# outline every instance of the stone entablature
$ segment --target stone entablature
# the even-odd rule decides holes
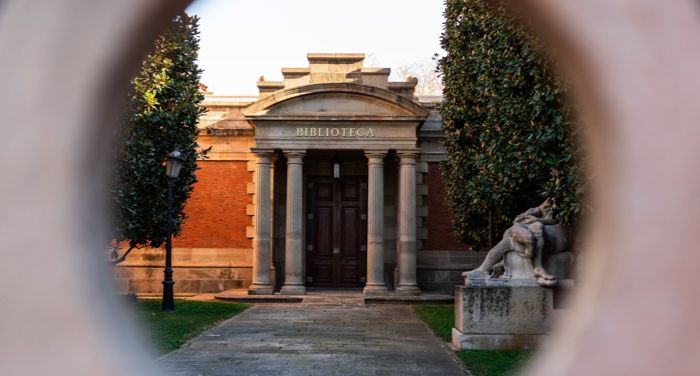
[[[397,149],[415,149],[417,142],[417,130],[429,114],[424,108],[400,95],[379,88],[351,83],[328,83],[296,87],[280,91],[263,98],[244,109],[242,113],[255,127],[256,147],[274,149],[327,149],[360,150],[377,149],[382,150]],[[319,143],[319,137],[323,137],[323,142]]]

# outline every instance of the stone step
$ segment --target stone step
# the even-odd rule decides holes
[[[371,296],[363,296],[361,291],[353,290],[346,291],[315,289],[311,289],[304,295],[282,295],[278,293],[271,295],[249,295],[247,289],[234,289],[220,292],[214,296],[218,300],[236,302],[259,303],[302,303],[308,306],[343,307],[341,306],[354,307],[361,307],[367,304],[454,304],[454,296],[444,294],[426,293],[425,292],[418,296],[407,296],[397,295],[390,291],[387,295]]]
[[[224,301],[244,303],[301,303],[304,297],[303,295],[299,296],[289,295],[282,295],[278,293],[271,295],[249,295],[247,289],[243,288],[237,288],[220,292],[214,296],[215,299]]]
[[[364,297],[361,292],[360,293],[350,294],[331,294],[305,295],[303,300],[302,305],[307,306],[330,307],[365,307],[365,302]]]

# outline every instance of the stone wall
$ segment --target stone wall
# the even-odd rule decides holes
[[[184,294],[218,292],[233,288],[246,288],[252,281],[252,250],[251,241],[247,229],[251,222],[252,196],[248,193],[253,177],[249,170],[247,161],[215,160],[202,160],[197,163],[201,167],[197,172],[198,182],[185,208],[187,219],[184,224],[182,233],[173,239],[173,262],[175,285],[175,293]],[[164,249],[134,249],[124,262],[115,269],[115,275],[120,293],[128,293],[153,294],[162,292]]]
[[[423,247],[424,250],[460,250],[465,251],[470,248],[466,245],[461,243],[454,238],[452,224],[453,216],[447,204],[446,197],[446,191],[442,176],[442,168],[440,163],[429,163],[428,171],[423,175],[423,184],[427,186],[428,193],[424,198],[428,207],[427,216],[424,221],[424,226],[427,230],[427,239],[424,240]]]
[[[458,250],[433,250],[429,251],[419,251],[417,254],[417,274],[418,284],[422,291],[431,292],[436,292],[453,295],[453,289],[454,285],[463,284],[464,280],[461,273],[478,267],[486,256],[486,252],[477,252]]]
[[[248,249],[226,248],[173,248],[174,290],[176,294],[190,294],[218,292],[234,288],[246,288],[252,281],[252,250]],[[162,293],[162,287],[164,259],[164,252],[163,248],[157,249],[147,248],[134,250],[124,262],[114,269],[114,273],[119,292],[124,293],[157,294]]]
[[[172,241],[175,247],[220,248],[252,248],[250,239],[246,235],[246,227],[251,225],[250,214],[252,202],[251,197],[247,192],[248,186],[253,181],[253,174],[248,171],[246,161],[213,161],[203,160],[198,162],[200,168],[197,172],[198,181],[190,198],[187,202],[185,209],[187,219],[184,224],[182,233]]]

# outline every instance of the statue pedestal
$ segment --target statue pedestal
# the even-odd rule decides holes
[[[488,279],[467,279],[465,286],[455,286],[455,327],[452,331],[452,343],[455,349],[523,349],[536,347],[541,337],[547,333],[553,308],[553,289],[540,287],[534,279]]]

